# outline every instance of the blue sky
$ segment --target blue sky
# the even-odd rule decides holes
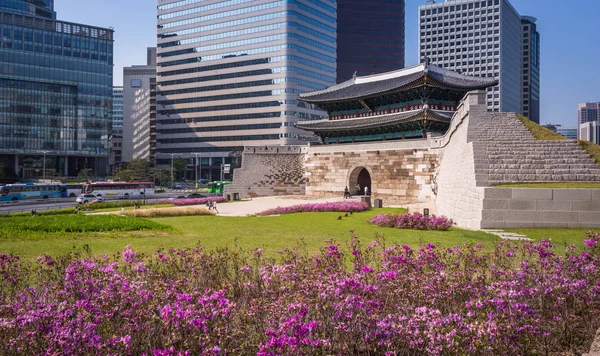
[[[577,102],[600,101],[600,48],[599,44],[600,24],[597,17],[600,12],[600,0],[511,0],[512,4],[520,14],[533,16],[538,19],[538,30],[541,36],[541,123],[561,124],[565,127],[576,127]],[[146,56],[145,47],[154,46],[156,37],[156,0],[104,0],[100,2],[89,0],[55,0],[55,7],[59,19],[106,27],[113,27],[115,31],[115,86],[122,83],[122,67],[137,64],[145,64]],[[425,0],[406,0],[406,66],[417,64],[417,22],[418,6],[425,3]]]

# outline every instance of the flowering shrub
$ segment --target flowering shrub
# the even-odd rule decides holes
[[[356,201],[343,201],[341,202],[333,202],[309,204],[304,204],[285,207],[279,207],[261,212],[257,214],[262,216],[271,215],[276,215],[303,212],[358,212],[368,210],[368,204]]]
[[[222,196],[214,196],[216,197],[195,198],[191,198],[173,199],[171,200],[167,199],[158,201],[154,204],[172,204],[177,206],[196,205],[202,205],[209,201],[214,201],[218,203],[226,202],[228,200]]]
[[[393,214],[380,214],[373,217],[369,220],[370,223],[381,227],[393,227],[403,229],[426,230],[433,230],[446,231],[453,225],[453,221],[444,216],[440,216],[430,215],[426,216],[420,213],[416,212],[415,213]]]
[[[600,323],[600,254],[592,250],[578,252],[574,246],[567,247],[565,256],[556,255],[549,239],[535,243],[500,243],[492,250],[484,250],[482,246],[467,244],[450,248],[439,248],[430,244],[418,250],[405,246],[387,246],[384,241],[374,241],[365,247],[357,236],[353,236],[347,249],[333,242],[314,257],[306,256],[301,248],[283,251],[278,264],[266,258],[261,248],[248,254],[226,249],[208,253],[198,249],[159,251],[148,257],[139,256],[128,245],[120,255],[84,259],[71,255],[55,259],[42,255],[33,266],[14,256],[0,255],[0,354],[38,354],[217,355],[224,354],[291,355],[396,354],[470,355],[578,354],[587,350]],[[597,240],[599,234],[587,236]]]

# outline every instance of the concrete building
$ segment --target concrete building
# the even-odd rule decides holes
[[[592,121],[600,121],[600,102],[587,102],[578,104],[578,124],[580,124]]]
[[[335,0],[232,1],[207,4],[202,1],[158,1],[157,102],[157,167],[168,168],[171,160],[169,153],[179,154],[190,162],[188,178],[193,176],[194,153],[200,155],[202,178],[221,179],[221,164],[230,162],[229,153],[234,149],[249,145],[278,145],[301,144],[313,139],[310,134],[293,126],[300,119],[319,119],[323,113],[296,99],[299,93],[324,88],[336,82],[336,4]]]
[[[91,168],[97,174],[107,174],[110,153],[110,140],[112,115],[113,30],[57,20],[52,1],[2,0],[0,4],[0,22],[2,30],[0,52],[0,96],[2,100],[0,114],[0,161],[5,167],[9,177],[36,178],[44,176],[43,167],[46,166],[46,177],[53,175],[74,176],[83,168]]]
[[[508,0],[451,0],[437,3],[432,0],[428,0],[426,4],[419,7],[419,56],[422,63],[429,59],[433,64],[468,75],[494,78],[500,81],[498,86],[487,89],[486,99],[489,111],[521,112],[522,67],[521,17]]]
[[[536,18],[524,15],[521,19],[521,30],[522,58],[521,69],[522,73],[521,102],[521,113],[535,123],[540,123],[540,36],[537,30]]]
[[[123,86],[115,86],[113,89],[113,111],[112,109],[113,119],[111,141],[112,153],[109,161],[109,165],[112,173],[119,168],[122,161],[123,126]]]
[[[358,0],[337,0],[337,84],[353,78],[354,73],[359,76],[375,74],[401,69],[405,67],[405,0],[377,0],[369,1],[366,7],[364,1]]]
[[[147,61],[146,65],[136,65],[123,68],[123,133],[122,162],[130,162],[137,159],[145,159],[151,162],[151,147],[152,129],[150,120],[152,96],[151,93],[151,87],[156,79],[156,69],[154,55],[156,48],[147,48]]]
[[[600,123],[600,102],[587,102],[578,104],[578,139],[593,142],[597,144],[600,144]]]

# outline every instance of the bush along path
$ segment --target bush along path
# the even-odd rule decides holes
[[[587,350],[600,323],[600,233],[586,236],[584,252],[568,245],[565,257],[556,255],[551,240],[516,245],[501,241],[492,252],[478,245],[465,245],[442,249],[430,244],[416,251],[407,246],[387,246],[384,241],[374,241],[365,246],[356,235],[345,248],[333,242],[311,257],[298,250],[284,250],[279,265],[265,258],[261,249],[248,253],[224,249],[208,253],[201,249],[158,251],[151,257],[140,257],[128,246],[120,255],[84,259],[67,256],[57,259],[42,255],[35,266],[21,262],[17,256],[0,255],[0,354],[81,354],[83,349],[88,354],[200,355],[242,354],[273,355],[305,355],[360,354],[395,355],[431,354],[508,355],[580,353]]]

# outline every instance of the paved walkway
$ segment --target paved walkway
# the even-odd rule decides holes
[[[283,207],[301,204],[314,203],[319,203],[343,201],[343,197],[321,197],[299,196],[278,196],[276,197],[261,197],[237,202],[218,204],[219,216],[243,216],[252,215],[268,209],[279,207]],[[437,214],[437,209],[434,202],[426,202],[424,203],[418,203],[402,205],[390,205],[389,207],[396,207],[409,208],[410,212],[417,211],[422,212],[424,208],[429,208],[431,214]],[[355,196],[350,200],[360,201],[360,196]],[[383,206],[388,207],[385,202]]]
[[[516,233],[511,232],[507,232],[503,230],[489,229],[483,229],[482,231],[492,234],[496,235],[505,240],[522,241],[532,241],[532,239],[528,238],[524,235]]]

